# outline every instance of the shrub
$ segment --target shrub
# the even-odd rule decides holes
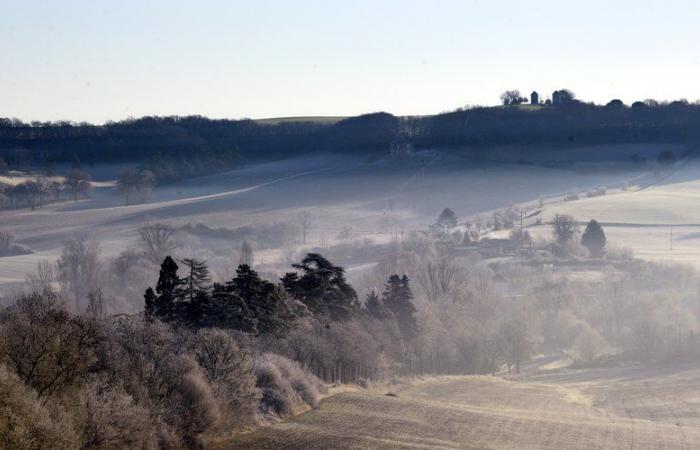
[[[0,330],[0,358],[17,373],[22,380],[36,390],[39,397],[56,394],[83,381],[91,368],[97,361],[95,351],[102,338],[101,330],[95,321],[79,316],[72,316],[63,308],[59,298],[53,292],[35,293],[20,296],[15,305],[8,310],[3,326]]]
[[[273,413],[279,416],[295,414],[307,406],[316,407],[325,388],[322,382],[315,376],[305,371],[295,362],[282,356],[271,353],[266,353],[260,357],[256,363],[255,371],[257,379],[257,386],[262,390],[261,411],[265,413]]]
[[[4,366],[0,365],[0,430],[0,448],[11,449],[63,449],[78,448],[78,440],[75,432],[65,414],[52,414],[45,404],[41,403],[35,392]]]
[[[191,352],[208,380],[212,385],[220,402],[228,412],[226,416],[227,427],[240,428],[255,421],[260,399],[260,393],[256,386],[255,376],[253,370],[253,358],[248,350],[239,346],[231,334],[219,329],[206,329],[198,332],[193,338],[191,345]]]
[[[127,448],[152,448],[156,446],[157,437],[154,432],[154,425],[151,420],[151,414],[145,407],[135,404],[132,397],[118,387],[111,386],[103,381],[93,380],[80,394],[80,406],[85,416],[82,424],[83,448],[98,449]]]

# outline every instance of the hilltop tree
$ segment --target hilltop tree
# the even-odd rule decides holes
[[[418,335],[419,328],[414,315],[417,310],[412,302],[413,295],[409,285],[409,278],[405,275],[400,277],[394,273],[388,280],[384,291],[382,295],[382,301],[386,307],[393,315],[396,319],[401,333],[406,341],[410,341]]]
[[[503,105],[515,105],[520,104],[526,101],[526,100],[521,94],[519,90],[507,90],[500,95],[500,98]]]
[[[333,321],[340,321],[349,320],[359,308],[356,291],[345,281],[344,268],[334,265],[320,254],[310,253],[298,264],[292,266],[302,272],[301,276],[297,273],[291,272],[286,274],[282,279],[283,286],[290,295],[303,302],[313,314],[318,315],[328,314]]]
[[[597,221],[592,219],[587,225],[581,239],[581,244],[588,249],[591,256],[598,257],[603,255],[607,240],[603,229]]]

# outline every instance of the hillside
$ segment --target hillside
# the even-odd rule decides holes
[[[439,378],[422,382],[398,392],[398,398],[363,392],[342,393],[325,399],[318,409],[303,414],[290,421],[269,426],[220,444],[214,448],[288,448],[464,448],[533,449],[538,448],[581,449],[604,448],[696,448],[700,443],[700,424],[694,412],[700,401],[696,393],[700,371],[696,366],[677,366],[663,369],[604,369],[562,372],[510,381],[495,377],[473,376]]]

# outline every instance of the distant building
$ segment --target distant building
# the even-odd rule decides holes
[[[536,105],[539,104],[539,94],[535,91],[534,90],[531,94],[530,98],[530,102],[532,105]]]

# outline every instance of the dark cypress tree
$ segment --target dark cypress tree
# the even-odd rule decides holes
[[[156,292],[157,296],[154,300],[152,310],[154,316],[166,321],[173,319],[175,302],[177,299],[179,289],[182,282],[177,274],[178,267],[174,260],[168,255],[161,265],[158,281],[156,285]]]
[[[390,277],[382,296],[383,303],[396,319],[402,335],[407,342],[413,339],[418,335],[419,328],[414,315],[417,310],[412,301],[413,297],[407,276],[400,277],[395,274]]]
[[[605,234],[599,223],[595,220],[591,220],[587,225],[581,239],[581,244],[588,249],[591,256],[598,257],[602,256],[607,242]]]
[[[356,292],[345,280],[343,268],[332,264],[325,258],[319,254],[310,253],[298,264],[294,264],[293,267],[303,272],[301,276],[289,273],[282,278],[283,285],[288,293],[304,303],[313,315],[328,315],[333,321],[341,321],[348,320],[360,310]]]

